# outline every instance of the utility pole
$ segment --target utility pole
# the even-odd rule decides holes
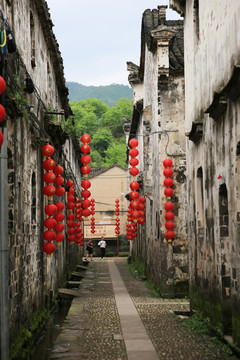
[[[9,308],[8,289],[9,281],[8,277],[9,269],[9,261],[8,238],[8,175],[7,152],[7,134],[6,119],[0,124],[0,128],[4,136],[4,140],[2,145],[0,148],[0,360],[9,360]],[[3,106],[4,102],[4,95],[0,95],[0,102]],[[0,70],[1,77],[3,73],[3,66],[1,63]]]

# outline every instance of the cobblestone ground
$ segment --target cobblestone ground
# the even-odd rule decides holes
[[[51,359],[61,359],[116,360],[128,360],[123,339],[108,266],[108,259],[102,261],[96,260],[90,264],[81,286],[80,297],[74,299],[65,322],[61,333],[58,337],[51,355]],[[126,259],[117,259],[116,263],[123,280],[131,297],[134,302],[143,323],[161,360],[206,360],[236,360],[236,356],[230,356],[221,350],[207,337],[196,334],[182,325],[178,319],[173,316],[173,311],[185,311],[190,309],[187,300],[160,299],[153,295],[144,282],[133,277],[129,272]]]
[[[236,360],[236,356],[231,356],[226,353],[211,341],[210,337],[199,334],[195,334],[189,329],[184,327],[173,315],[173,311],[189,311],[189,306],[184,299],[163,299],[155,297],[147,287],[145,282],[137,279],[131,276],[127,267],[126,262],[116,262],[118,269],[130,295],[135,304],[144,325],[154,345],[160,359],[169,360],[211,360],[215,359],[220,360]]]
[[[58,337],[54,348],[52,352],[51,359],[60,359],[65,358],[83,360],[81,359],[96,360],[127,360],[126,350],[122,336],[121,328],[110,276],[107,260],[91,262],[81,288],[82,288],[80,297],[74,299],[66,320],[64,324],[62,334]]]

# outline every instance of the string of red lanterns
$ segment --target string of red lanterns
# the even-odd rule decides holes
[[[52,185],[56,177],[56,176],[53,172],[55,165],[55,161],[51,157],[54,152],[54,147],[49,144],[45,144],[47,145],[42,146],[42,155],[46,157],[42,165],[45,171],[46,171],[43,176],[43,180],[46,184],[43,189],[43,193],[48,197],[48,205],[45,206],[45,212],[48,217],[44,221],[44,225],[47,229],[43,234],[44,239],[46,242],[43,246],[43,251],[49,256],[55,251],[56,247],[53,242],[56,238],[56,234],[54,230],[57,224],[57,222],[53,217],[57,210],[57,207],[51,203],[53,194],[55,193],[55,187]]]
[[[82,206],[83,210],[82,211],[82,215],[86,218],[91,215],[91,211],[89,208],[92,202],[88,199],[91,195],[91,193],[89,189],[91,185],[90,181],[86,179],[91,171],[89,164],[91,160],[91,157],[87,154],[89,154],[91,149],[89,143],[91,141],[91,137],[87,134],[85,134],[81,136],[81,141],[84,145],[81,145],[80,149],[83,154],[81,157],[81,161],[83,165],[81,168],[81,173],[84,174],[84,178],[85,178],[81,183],[81,185],[83,189],[81,193],[83,199],[82,202]]]
[[[79,197],[77,197],[75,203],[75,218],[76,220],[80,220],[75,222],[75,243],[81,247],[84,245],[83,240],[83,235],[81,226],[81,222],[80,224],[81,219],[81,211],[82,211],[81,207],[81,203]]]
[[[120,234],[120,221],[119,214],[120,216],[119,205],[119,199],[116,199],[115,202],[115,211],[116,217],[115,232],[117,236]]]
[[[68,180],[66,184],[69,188],[67,192],[67,200],[68,218],[67,227],[68,227],[67,231],[68,235],[68,242],[71,244],[73,244],[75,240],[75,221],[74,223],[75,217],[74,213],[75,205],[74,200],[75,202],[74,193],[74,184],[73,180],[69,179]]]
[[[1,75],[0,77],[0,94],[1,96],[4,92],[6,88],[6,84],[4,79]],[[6,112],[4,106],[0,104],[0,123],[3,122],[4,118],[5,118]],[[1,130],[0,133],[0,148],[2,145],[4,140],[4,136]]]
[[[164,180],[164,184],[166,188],[165,187],[164,193],[168,200],[165,204],[165,211],[166,209],[165,218],[166,220],[165,227],[167,231],[165,232],[165,236],[169,243],[170,242],[171,242],[175,235],[174,230],[173,232],[174,226],[175,226],[173,221],[174,217],[174,213],[172,212],[174,208],[174,204],[170,201],[172,196],[173,196],[174,192],[172,188],[173,184],[173,180],[172,178],[173,174],[172,165],[173,164],[171,159],[165,159],[163,162],[164,169],[163,173],[166,178]]]

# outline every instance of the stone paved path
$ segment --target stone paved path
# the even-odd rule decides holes
[[[117,360],[144,359],[179,360],[183,359],[188,360],[236,360],[236,356],[230,356],[223,352],[205,336],[197,334],[182,326],[178,320],[172,316],[172,311],[187,311],[189,307],[188,301],[181,299],[162,299],[155,297],[147,287],[145,282],[136,279],[128,273],[126,259],[101,259],[89,263],[87,272],[79,291],[79,297],[74,298],[61,332],[56,341],[51,354],[51,359],[60,359]],[[137,352],[141,347],[136,347],[139,343],[137,335],[141,336],[145,330],[144,337],[140,341],[146,341],[147,347],[151,352],[152,358],[142,352]],[[137,321],[137,327],[131,326]],[[126,308],[123,307],[126,300]],[[132,313],[126,313],[132,309]],[[124,285],[120,282],[124,280]]]

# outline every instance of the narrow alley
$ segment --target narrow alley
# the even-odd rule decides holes
[[[180,317],[176,316],[173,312],[189,312],[189,302],[185,299],[164,299],[158,297],[146,286],[146,282],[132,276],[126,258],[107,258],[102,261],[98,258],[89,263],[77,295],[73,300],[60,334],[56,340],[50,356],[51,359],[80,359],[122,360],[127,359],[148,360],[161,359],[168,360],[193,359],[198,360],[211,359],[225,360],[236,359],[235,355],[230,356],[216,345],[208,336],[197,334],[181,324]]]

